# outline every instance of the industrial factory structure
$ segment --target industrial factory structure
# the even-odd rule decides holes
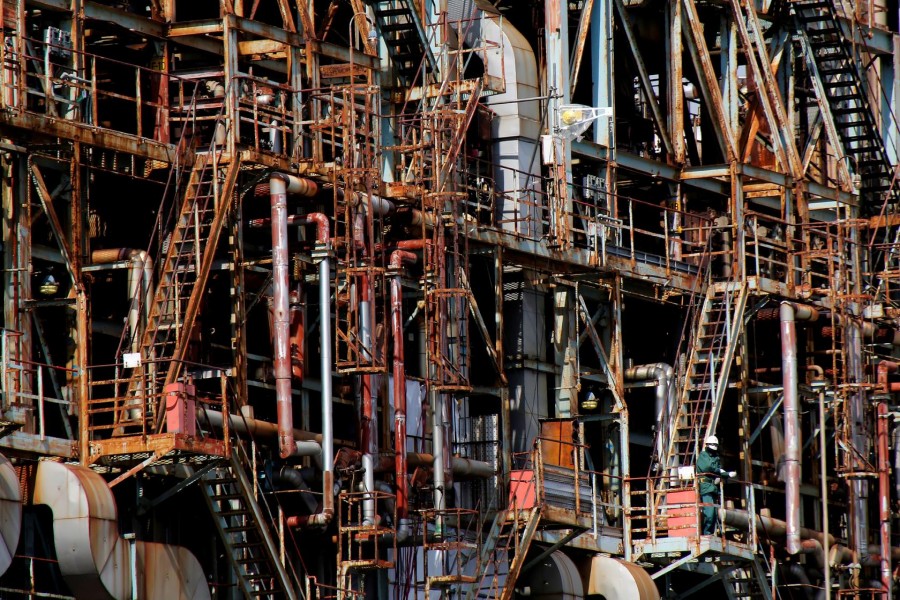
[[[0,336],[0,598],[40,599],[570,599],[889,600],[900,595],[900,256],[900,124],[900,5],[892,0],[0,0],[0,178],[3,306]]]

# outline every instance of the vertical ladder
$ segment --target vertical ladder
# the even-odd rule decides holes
[[[415,83],[420,68],[424,70],[424,76],[419,81],[420,86],[431,82],[438,70],[436,61],[423,25],[414,5],[410,0],[375,0],[370,2],[373,8],[376,24],[387,47],[390,56],[395,65],[400,82],[403,87],[408,87]]]
[[[729,282],[711,284],[708,288],[706,297],[702,306],[685,370],[685,378],[674,419],[669,428],[670,434],[663,464],[666,469],[693,464],[700,444],[707,434],[715,429],[721,404],[730,379],[734,355],[739,343],[748,294],[746,284]]]
[[[278,546],[267,524],[270,519],[264,512],[254,497],[253,487],[241,462],[237,457],[240,450],[236,446],[228,464],[212,470],[201,478],[205,500],[211,513],[244,597],[250,600],[258,598],[296,600],[301,589],[300,585],[295,585],[279,558]]]
[[[465,600],[488,599],[510,600],[513,596],[516,581],[524,564],[528,550],[536,532],[541,516],[540,506],[524,510],[504,510],[498,511],[487,539],[483,544],[478,571],[482,575],[466,593]]]

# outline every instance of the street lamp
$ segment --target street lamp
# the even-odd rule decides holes
[[[611,118],[613,113],[612,107],[592,107],[581,104],[565,104],[559,106],[557,110],[560,124],[557,130],[558,134],[563,138],[569,141],[579,139],[595,120],[602,118]]]

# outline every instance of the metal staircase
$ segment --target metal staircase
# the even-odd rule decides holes
[[[671,437],[665,442],[664,470],[694,464],[699,445],[709,431],[714,431],[722,401],[730,379],[734,355],[739,342],[748,295],[747,285],[739,282],[710,283],[704,302],[700,309],[685,370],[685,377],[674,419],[668,428]]]
[[[416,81],[418,72],[423,69],[424,77],[419,81],[419,85],[429,84],[438,70],[437,64],[420,17],[410,0],[376,0],[371,2],[377,26],[387,47],[390,56],[396,67],[399,81],[403,87],[412,86]]]
[[[163,245],[167,250],[150,310],[147,325],[141,343],[141,358],[144,363],[143,377],[134,379],[130,386],[129,395],[143,395],[146,399],[146,411],[123,412],[117,421],[119,435],[133,433],[135,427],[152,433],[162,425],[162,415],[155,412],[156,401],[165,385],[176,380],[180,372],[181,362],[186,356],[192,331],[204,297],[206,285],[222,230],[233,204],[231,197],[240,169],[239,158],[223,164],[221,150],[215,149],[197,157],[185,190],[185,195],[171,233]],[[155,423],[144,423],[155,416]]]
[[[723,579],[726,593],[728,600],[772,600],[772,594],[768,577],[759,560],[753,560],[732,568],[731,564],[720,565],[730,569]]]
[[[504,510],[497,513],[491,529],[482,547],[478,571],[481,575],[465,595],[466,600],[487,599],[511,600],[515,588],[514,584],[520,573],[541,518],[540,505],[526,510]]]
[[[302,588],[294,582],[280,560],[277,542],[266,524],[271,520],[255,498],[253,487],[239,456],[244,456],[237,444],[228,463],[205,474],[201,479],[205,499],[225,548],[242,593],[249,600],[256,598],[295,600]]]
[[[801,0],[791,2],[797,31],[827,131],[843,147],[834,149],[839,155],[851,158],[850,168],[860,177],[861,200],[864,214],[877,214],[881,209],[885,192],[890,196],[889,204],[897,204],[900,199],[900,191],[892,185],[893,169],[884,151],[884,141],[867,98],[866,87],[848,36],[844,34],[837,16],[833,0]]]

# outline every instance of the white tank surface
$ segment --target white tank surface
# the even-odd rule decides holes
[[[9,460],[0,454],[0,575],[6,572],[12,561],[18,545],[21,531],[23,506],[20,487],[16,472]]]
[[[115,500],[106,482],[100,475],[85,467],[54,462],[41,462],[37,474],[34,503],[47,505],[52,509],[54,542],[61,572],[72,593],[78,598],[127,600],[135,597],[139,600],[209,600],[210,594],[202,568],[193,553],[181,547],[141,541],[134,541],[134,560],[131,551],[130,542],[119,535]]]
[[[659,600],[660,596],[655,584],[648,573],[638,566],[625,561],[605,556],[596,556],[591,559],[589,572],[587,576],[587,595],[601,595],[607,600]]]

